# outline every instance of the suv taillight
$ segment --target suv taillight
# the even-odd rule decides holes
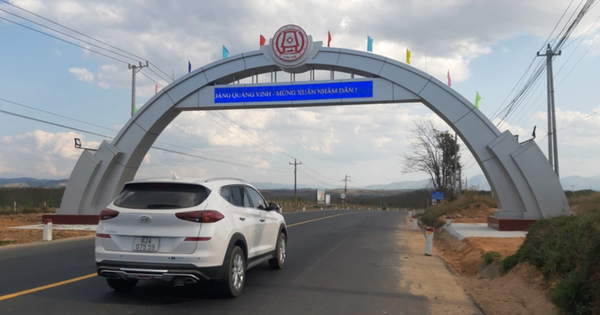
[[[205,210],[203,211],[180,212],[175,214],[177,218],[188,221],[200,223],[211,223],[218,222],[225,217],[219,212],[214,210]]]
[[[111,209],[103,209],[100,213],[100,220],[106,220],[114,218],[118,216],[119,214],[119,212]]]

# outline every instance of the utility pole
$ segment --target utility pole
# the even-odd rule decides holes
[[[142,65],[141,61],[140,63],[139,61],[139,66],[128,64],[128,68],[132,70],[132,97],[131,110],[131,114],[132,118],[135,113],[135,109],[136,91],[136,73],[140,71],[141,71],[142,68],[147,67],[148,67],[148,62],[147,60],[145,65]]]
[[[455,133],[455,144],[454,163],[454,167],[452,177],[452,197],[455,198],[456,196],[456,176],[458,165],[458,155],[459,149],[457,139],[457,133]]]
[[[297,166],[302,164],[302,162],[297,162],[296,158],[294,162],[295,163],[289,163],[290,165],[294,165],[294,199],[296,209],[298,207],[297,192]]]
[[[345,179],[342,180],[345,182],[344,192],[345,198],[343,200],[344,207],[346,207],[347,204],[346,199],[348,198],[347,193],[347,182],[352,180],[348,179],[352,176],[345,175]]]
[[[537,56],[545,56],[547,65],[547,81],[548,123],[548,156],[550,164],[553,168],[558,178],[560,178],[559,173],[558,153],[557,144],[557,138],[556,121],[555,112],[554,89],[553,75],[552,58],[557,55],[561,55],[561,51],[554,53],[549,43],[545,54],[541,54],[537,51]]]

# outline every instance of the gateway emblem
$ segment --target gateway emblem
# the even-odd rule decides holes
[[[307,34],[301,27],[292,24],[281,27],[275,34],[272,43],[272,48],[274,53],[280,60],[289,62],[297,60],[301,58],[305,54],[308,49],[309,41]]]

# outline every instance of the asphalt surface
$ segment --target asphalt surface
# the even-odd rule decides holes
[[[270,270],[266,263],[249,270],[243,294],[236,299],[224,299],[209,285],[184,286],[176,288],[161,282],[140,282],[134,291],[122,294],[111,291],[104,278],[94,277],[11,298],[0,300],[0,314],[182,314],[191,312],[202,314],[428,314],[428,298],[411,294],[407,288],[400,285],[403,275],[398,272],[408,249],[398,244],[407,213],[400,211],[337,210],[291,213],[285,215],[289,230],[288,250],[285,268],[278,271]],[[81,239],[0,249],[0,299],[6,295],[95,273],[93,238]],[[343,213],[344,215],[303,223],[302,222]]]

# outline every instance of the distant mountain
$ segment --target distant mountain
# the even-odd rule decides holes
[[[0,178],[0,187],[34,187],[57,188],[66,186],[68,179],[50,180],[52,179],[18,178]],[[583,190],[587,189],[600,190],[600,176],[589,177],[573,176],[569,176],[561,179],[561,183],[564,190]],[[357,188],[375,190],[406,190],[427,188],[429,182],[428,178],[423,180],[394,182],[389,184],[370,185],[365,187],[360,187],[352,186],[352,188]],[[478,190],[490,190],[490,186],[486,178],[483,174],[479,174],[472,177],[466,178],[469,188],[475,187]],[[277,190],[278,189],[294,189],[293,184],[286,183],[258,182],[254,182],[253,185],[259,189]],[[313,189],[317,188],[334,189],[342,187],[335,187],[322,185],[308,184],[299,184],[297,189]]]
[[[596,190],[600,190],[600,176],[590,177],[573,176],[569,176],[561,179],[561,183],[564,190],[584,190],[589,189]]]
[[[462,189],[475,187],[476,190],[484,190],[488,191],[491,190],[490,186],[486,178],[483,174],[479,174],[472,177],[466,178],[466,185],[468,185],[468,187],[462,187],[464,188]]]
[[[0,187],[35,187],[54,188],[65,187],[68,180],[67,179],[53,180],[46,179],[24,178],[14,178],[8,179],[4,178],[0,178]]]
[[[389,190],[406,189],[419,189],[426,188],[426,187],[429,183],[429,179],[423,179],[425,180],[412,181],[392,182],[394,183],[379,185],[370,185],[363,188],[367,189],[385,189]]]

